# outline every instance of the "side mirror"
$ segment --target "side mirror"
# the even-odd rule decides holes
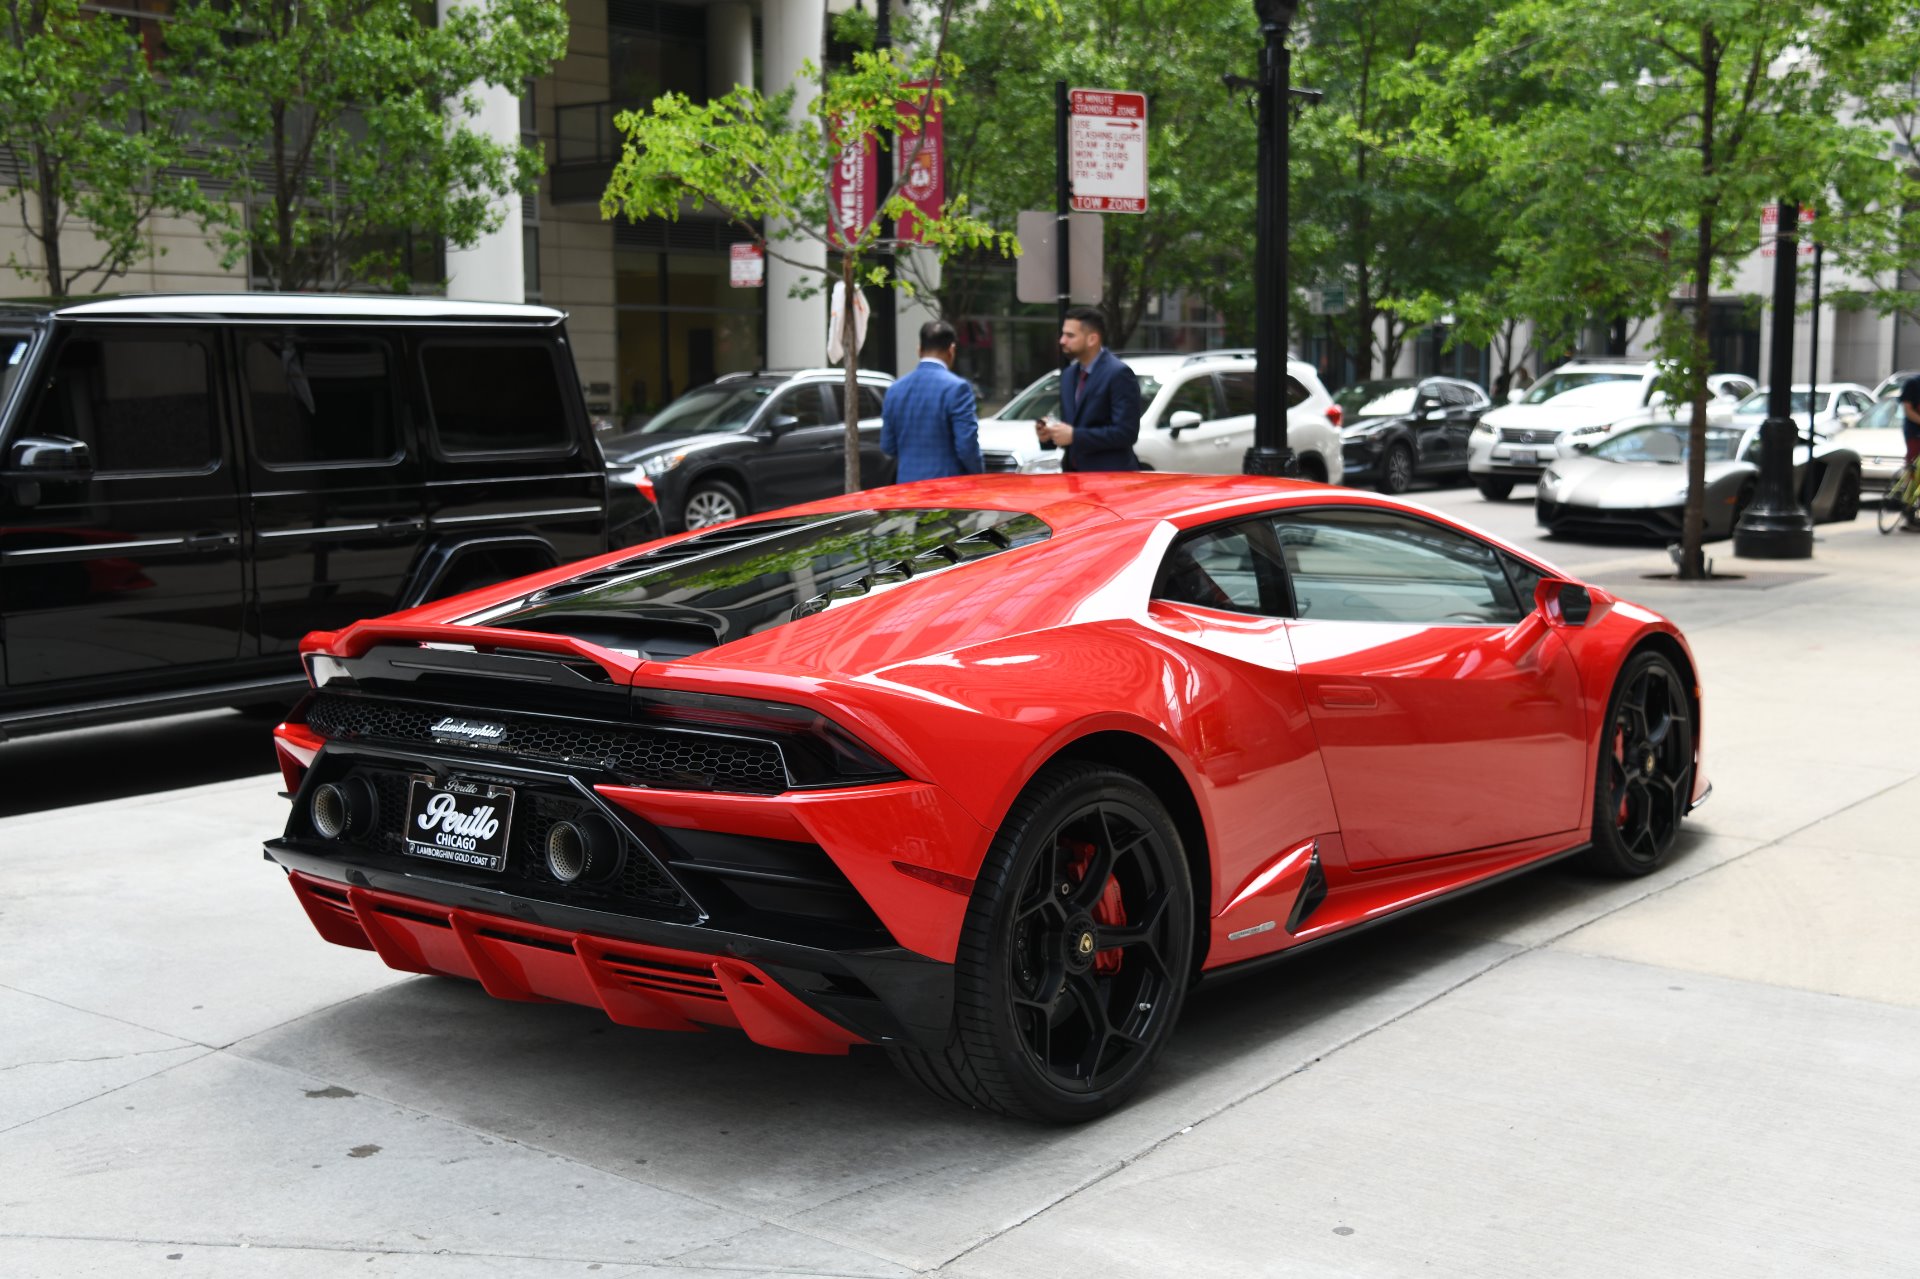
[[[1592,591],[1585,586],[1562,579],[1544,578],[1536,585],[1535,598],[1536,607],[1550,624],[1557,627],[1580,627],[1586,625],[1593,613],[1595,601]]]
[[[1435,421],[1444,420],[1447,415],[1446,408],[1439,406],[1433,406],[1425,409],[1421,415],[1423,421]]]
[[[92,473],[90,449],[85,442],[65,436],[25,437],[15,442],[9,456],[10,469],[40,475],[82,476]]]
[[[1182,431],[1195,428],[1202,424],[1202,416],[1197,412],[1189,409],[1173,412],[1168,421],[1167,427],[1173,437],[1177,439]]]
[[[1520,386],[1513,386],[1508,389],[1505,399],[1509,403],[1518,403],[1525,395],[1528,388]]]
[[[1581,453],[1589,453],[1594,446],[1592,441],[1572,441],[1571,446],[1574,451]]]
[[[783,413],[774,416],[763,424],[756,433],[767,439],[776,438],[799,424],[799,417],[789,413]]]

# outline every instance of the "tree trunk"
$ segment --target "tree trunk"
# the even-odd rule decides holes
[[[1684,509],[1680,560],[1676,575],[1683,580],[1699,580],[1707,577],[1703,555],[1705,495],[1705,462],[1707,387],[1706,357],[1710,327],[1710,294],[1716,200],[1710,184],[1715,172],[1715,112],[1717,104],[1718,47],[1710,24],[1701,27],[1701,66],[1703,85],[1701,152],[1703,177],[1707,178],[1707,193],[1699,210],[1693,274],[1694,307],[1688,381],[1691,409],[1687,457],[1687,494]]]
[[[842,258],[843,302],[842,327],[843,352],[844,446],[844,493],[857,493],[861,487],[858,381],[858,331],[856,321],[856,305],[860,295],[857,288],[854,256],[850,252]]]
[[[36,195],[39,207],[40,223],[36,236],[42,247],[46,269],[48,295],[55,298],[64,297],[68,283],[65,276],[60,244],[61,220],[57,166],[42,144],[33,145],[34,161],[38,176],[38,188]]]

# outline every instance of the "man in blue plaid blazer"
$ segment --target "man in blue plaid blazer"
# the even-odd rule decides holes
[[[969,382],[951,372],[958,338],[953,326],[942,319],[921,326],[918,367],[894,383],[884,397],[880,448],[897,460],[896,482],[981,473],[984,464],[979,443],[975,395]]]

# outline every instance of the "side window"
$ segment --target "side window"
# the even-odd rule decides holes
[[[1216,375],[1222,399],[1221,412],[1222,417],[1235,417],[1254,414],[1256,401],[1255,376],[1252,372],[1229,372]]]
[[[1467,405],[1472,402],[1472,398],[1465,388],[1453,383],[1440,383],[1438,386],[1439,398],[1442,404],[1448,407],[1458,407]]]
[[[1539,582],[1549,576],[1546,572],[1519,558],[1502,552],[1500,558],[1516,596],[1516,604],[1522,612],[1531,611],[1534,606],[1535,592]]]
[[[422,348],[421,358],[435,435],[441,448],[449,454],[517,452],[566,452],[574,443],[553,349],[544,342],[467,342],[434,339]]]
[[[820,426],[825,424],[823,413],[823,400],[818,383],[807,383],[790,389],[780,395],[770,410],[768,421],[783,415],[790,415],[796,419],[795,426],[799,428]],[[842,415],[837,421],[845,421]]]
[[[1283,579],[1274,544],[1262,523],[1250,521],[1182,537],[1170,548],[1153,592],[1159,598],[1211,608],[1256,614],[1281,615]]]
[[[95,474],[200,471],[213,466],[220,456],[210,395],[211,359],[204,343],[190,338],[117,336],[109,339],[77,337],[64,344],[28,434],[66,436],[88,443]]]
[[[878,420],[882,414],[884,393],[882,388],[861,383],[859,387],[860,415],[863,420]]]
[[[1287,407],[1290,409],[1299,405],[1310,397],[1310,393],[1306,387],[1296,379],[1290,376],[1286,380],[1285,388],[1287,400]]]
[[[383,345],[368,340],[308,341],[279,337],[248,339],[244,349],[243,367],[250,421],[256,456],[269,467],[295,467],[338,464],[378,464],[392,461],[399,451],[387,352]]]
[[[1203,421],[1212,420],[1219,416],[1215,409],[1211,378],[1205,375],[1193,378],[1176,388],[1172,394],[1161,420],[1163,426],[1170,421],[1174,413],[1188,411],[1197,413]]]
[[[879,389],[862,383],[858,389],[858,398],[860,421],[872,421],[881,417],[882,399]],[[832,416],[831,421],[836,424],[844,422],[844,386],[835,383],[828,391]],[[793,411],[782,408],[781,412]]]
[[[1461,623],[1507,626],[1525,615],[1495,549],[1477,540],[1419,519],[1384,512],[1324,509],[1285,514],[1274,519],[1300,617],[1316,620],[1372,621],[1405,624]]]

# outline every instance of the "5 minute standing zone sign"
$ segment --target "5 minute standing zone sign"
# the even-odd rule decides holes
[[[1071,210],[1082,212],[1113,213],[1145,213],[1148,209],[1147,137],[1147,99],[1142,93],[1099,89],[1071,89],[1069,94]]]

